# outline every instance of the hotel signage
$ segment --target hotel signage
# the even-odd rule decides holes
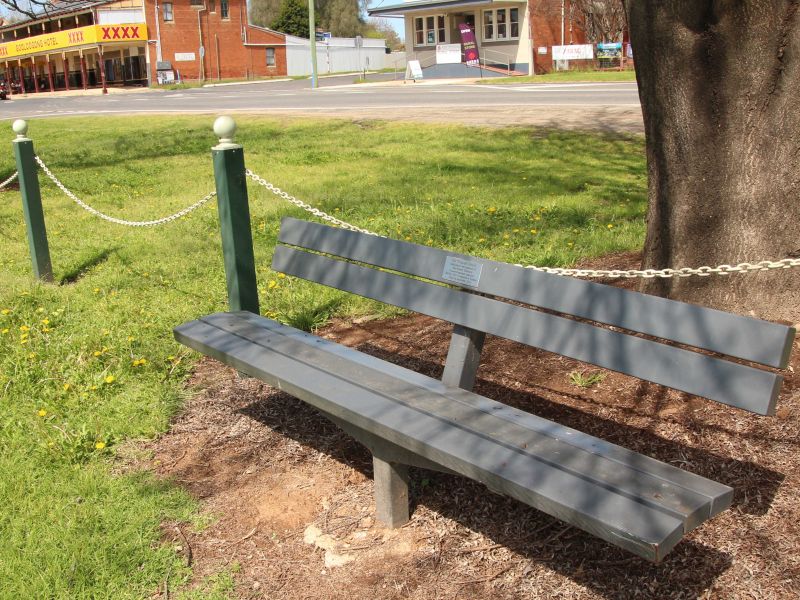
[[[0,44],[0,59],[9,58],[66,49],[72,47],[102,44],[112,44],[147,40],[147,27],[143,22],[133,24],[95,25],[40,35]]]

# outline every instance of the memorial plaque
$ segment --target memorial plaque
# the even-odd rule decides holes
[[[479,262],[458,257],[448,256],[445,261],[445,264],[442,276],[443,279],[450,282],[471,287],[478,287],[481,275],[482,268],[482,264]]]

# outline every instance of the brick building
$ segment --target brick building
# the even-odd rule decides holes
[[[46,16],[0,27],[0,76],[13,91],[39,92],[43,91],[113,86],[150,85],[180,77],[187,80],[286,75],[286,35],[248,24],[246,0],[102,0],[57,2]]]

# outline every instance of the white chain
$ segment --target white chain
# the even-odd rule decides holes
[[[800,267],[800,259],[787,258],[776,261],[762,261],[755,263],[746,262],[735,265],[721,265],[717,267],[702,266],[697,268],[664,269],[660,270],[651,269],[641,270],[603,270],[581,269],[569,269],[529,266],[523,267],[530,269],[554,274],[579,278],[644,278],[644,279],[677,277],[682,278],[694,276],[707,277],[715,274],[723,276],[738,273],[747,273],[780,269],[787,269]],[[515,265],[521,267],[524,265]]]
[[[90,213],[106,221],[120,225],[134,227],[149,227],[156,226],[172,222],[190,213],[205,204],[217,194],[214,190],[193,204],[169,216],[154,220],[146,221],[128,221],[107,215],[88,205],[73,193],[55,176],[38,156],[34,156],[36,161],[43,171],[63,193],[81,207]]]
[[[0,189],[2,189],[6,187],[16,179],[18,175],[18,172],[14,172],[10,177],[1,183],[0,184]]]
[[[702,266],[697,268],[626,270],[604,270],[555,268],[530,265],[525,266],[518,264],[514,266],[559,275],[580,278],[682,278],[694,276],[705,277],[716,275],[724,276],[736,273],[748,273],[800,267],[800,258],[787,258],[776,261],[767,260],[754,263],[743,262],[736,265],[723,264],[717,267]],[[152,221],[127,221],[106,215],[93,208],[81,200],[61,183],[37,155],[35,159],[44,172],[63,193],[87,211],[105,220],[116,224],[137,227],[155,226],[171,222],[184,216],[205,204],[217,194],[213,191],[192,205],[172,215]],[[324,212],[283,191],[247,168],[245,175],[284,200],[322,219],[345,229],[379,237],[384,236],[348,223]],[[8,185],[17,177],[16,173],[0,184],[0,189]]]
[[[313,207],[312,206],[285,192],[254,173],[250,169],[245,170],[246,175],[276,195],[290,203],[324,220],[337,225],[345,229],[379,237],[383,237],[376,233],[358,227],[341,220]]]
[[[580,278],[666,278],[679,277],[683,278],[694,276],[707,277],[714,274],[724,275],[800,267],[800,259],[787,258],[779,261],[763,261],[756,263],[742,263],[735,265],[721,265],[715,268],[704,266],[697,268],[630,270],[607,270],[575,269],[540,267],[531,265],[525,266],[519,264],[515,266],[558,275]],[[315,208],[283,191],[248,169],[246,175],[281,198],[324,220],[335,224],[343,228],[374,236],[383,237],[376,233],[358,227],[343,221]]]

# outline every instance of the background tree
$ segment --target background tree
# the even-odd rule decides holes
[[[280,11],[281,4],[281,0],[249,0],[248,7],[249,22],[254,25],[265,27],[269,27],[278,16]]]
[[[309,38],[309,13],[307,4],[302,0],[282,0],[280,10],[277,16],[270,26],[271,29],[291,35],[305,38]]]
[[[617,42],[622,40],[626,25],[626,17],[625,10],[622,0],[571,0],[571,14],[576,26],[585,32],[587,41],[595,43],[602,42]]]
[[[800,113],[795,105],[800,94],[800,6],[796,0],[684,1],[625,0],[645,126],[649,185],[649,205],[643,266],[655,268],[726,264],[796,256],[800,245]],[[645,291],[774,319],[800,320],[800,273],[797,269],[739,276],[654,280],[644,286]]]
[[[387,19],[373,18],[366,23],[363,35],[367,37],[386,40],[386,45],[393,51],[400,51],[405,48],[404,44],[395,30]]]
[[[364,3],[357,0],[321,0],[315,6],[319,8],[318,19],[319,26],[326,31],[330,31],[334,37],[352,37],[363,34],[365,29],[365,22],[362,16]]]

